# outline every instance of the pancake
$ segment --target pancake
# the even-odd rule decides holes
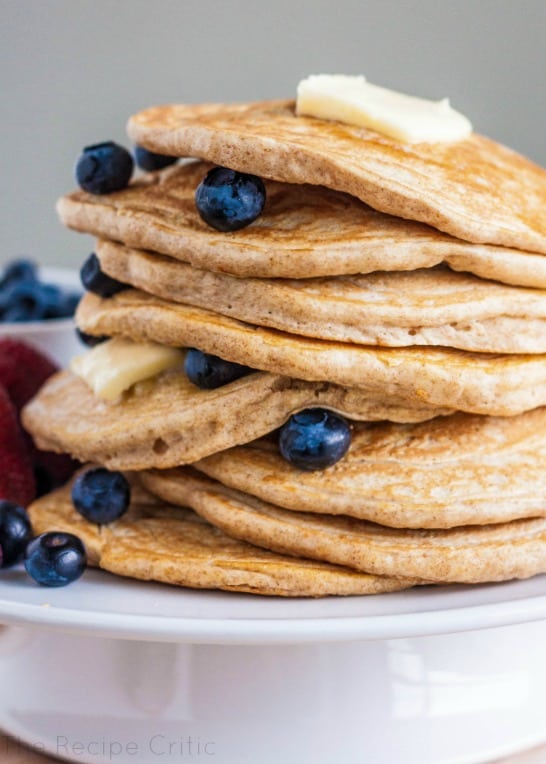
[[[79,190],[61,198],[56,207],[64,225],[78,231],[122,242],[130,246],[165,254],[198,267],[243,277],[264,277],[305,278],[370,272],[380,270],[411,270],[431,267],[444,262],[456,271],[470,271],[482,277],[512,284],[546,288],[546,260],[541,256],[503,247],[473,244],[448,236],[428,226],[377,212],[354,197],[318,186],[278,183],[266,180],[266,205],[261,215],[250,225],[238,231],[227,233],[218,232],[204,223],[197,212],[194,199],[196,189],[211,164],[192,162],[136,178],[127,189],[104,195],[95,195]]]
[[[546,353],[546,290],[510,287],[442,267],[406,272],[378,272],[367,275],[295,280],[271,279],[242,279],[193,267],[170,258],[128,247],[109,241],[100,241],[96,250],[103,271],[116,279],[164,299],[204,308],[214,307],[215,312],[256,325],[316,338],[350,343],[398,347],[417,345],[445,346],[473,351],[503,353]]]
[[[508,148],[475,133],[461,142],[404,144],[373,131],[336,122],[295,115],[294,102],[285,100],[240,104],[164,105],[145,109],[129,119],[128,133],[133,142],[155,152],[184,157],[197,157],[238,170],[284,182],[323,185],[355,196],[375,209],[399,217],[420,221],[466,241],[494,244],[546,254],[546,171]]]
[[[297,597],[301,596],[354,595],[381,593],[405,588],[416,582],[373,576],[325,563],[279,555],[230,538],[188,509],[169,506],[133,487],[133,499],[127,514],[111,525],[100,527],[88,522],[73,509],[69,485],[35,501],[28,510],[35,534],[53,531],[71,532],[83,539],[88,555],[89,563],[117,575],[144,580],[152,580],[180,586],[203,589],[217,589],[266,595]]]
[[[234,362],[301,380],[331,383],[364,391],[377,400],[401,402],[410,408],[419,405],[491,415],[512,415],[546,404],[546,357],[542,355],[507,355],[476,353],[443,348],[378,348],[317,340],[248,324],[207,310],[165,301],[138,290],[125,290],[106,300],[89,293],[85,295],[77,310],[77,323],[84,331],[94,335],[120,336],[137,341],[152,341],[176,347],[194,347]]]
[[[71,454],[81,461],[93,461],[112,469],[138,470],[153,467],[164,468],[192,462],[218,451],[253,440],[270,432],[284,423],[293,412],[306,408],[321,406],[337,411],[352,419],[417,421],[452,412],[448,409],[428,407],[417,402],[414,407],[401,404],[395,400],[386,400],[382,394],[373,396],[357,389],[345,389],[338,386],[303,382],[272,374],[256,373],[214,390],[200,390],[180,371],[167,372],[152,380],[136,385],[116,402],[108,402],[98,399],[84,382],[69,371],[62,371],[50,378],[23,411],[23,424],[41,449]]]
[[[190,468],[145,473],[141,476],[144,486],[166,502],[189,506],[210,522],[232,536],[278,552],[313,558],[381,575],[414,577],[437,583],[481,583],[529,577],[546,571],[546,518],[519,520],[496,525],[470,526],[446,530],[409,530],[388,528],[353,518],[318,515],[284,510],[200,476]]]
[[[340,514],[398,528],[447,528],[456,526],[493,524],[527,517],[546,516],[546,409],[542,408],[509,418],[462,414],[439,418],[419,424],[353,423],[350,450],[340,462],[324,470],[302,471],[292,466],[282,457],[274,440],[265,438],[215,454],[195,463],[194,468],[225,485],[286,509],[321,514]]]

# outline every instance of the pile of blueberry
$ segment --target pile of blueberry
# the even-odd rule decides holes
[[[73,316],[80,297],[79,293],[65,290],[56,285],[43,282],[40,278],[36,264],[29,259],[19,258],[7,264],[0,279],[0,322],[20,322],[39,321],[47,319],[66,318]]]
[[[59,531],[47,532],[33,538],[30,521],[24,508],[8,500],[0,500],[0,568],[10,567],[24,559],[26,572],[39,584],[50,587],[64,586],[80,578],[86,568],[87,560],[85,548],[81,540],[73,534]],[[72,501],[77,511],[88,521],[101,525],[119,519],[128,509],[130,502],[130,486],[123,474],[109,471],[103,468],[95,468],[82,473],[75,480],[72,490]]]

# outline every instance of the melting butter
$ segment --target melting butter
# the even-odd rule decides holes
[[[433,101],[404,94],[368,83],[363,76],[337,75],[313,75],[299,82],[297,93],[296,113],[368,128],[403,142],[449,142],[463,140],[473,131],[469,120],[451,107],[448,99]]]
[[[101,343],[85,353],[72,359],[70,369],[91,388],[96,396],[109,401],[115,400],[125,391],[137,383],[148,379],[170,368],[181,366],[184,359],[184,352],[178,349],[164,346],[153,342],[139,343],[119,338],[115,338]]]

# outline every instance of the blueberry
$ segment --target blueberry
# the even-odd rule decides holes
[[[194,384],[203,389],[214,389],[220,387],[236,380],[252,372],[251,368],[232,362],[227,361],[211,354],[206,354],[199,350],[193,348],[188,350],[186,355],[184,368],[187,376]]]
[[[20,258],[10,262],[5,266],[3,274],[0,280],[0,290],[4,289],[8,286],[16,282],[26,281],[30,282],[38,280],[36,263],[26,258]]]
[[[297,468],[308,471],[323,469],[334,464],[342,458],[348,450],[351,439],[350,427],[345,419],[339,415],[325,409],[314,408],[305,410],[293,415],[280,430],[279,443],[280,450],[284,459]]]
[[[139,168],[145,171],[153,171],[162,169],[177,162],[179,157],[165,155],[152,152],[140,146],[135,146],[134,153],[136,162]]]
[[[110,523],[121,517],[127,510],[129,506],[131,493],[129,483],[121,472],[111,472],[104,468],[93,468],[77,476],[72,488],[72,501],[77,511],[88,521],[101,525]]]
[[[195,199],[198,212],[204,221],[213,228],[222,231],[235,231],[248,225],[256,219],[264,207],[266,194],[264,184],[259,177],[234,171],[223,167],[216,167],[209,171],[197,189]]]
[[[44,292],[41,283],[33,281],[16,281],[3,290],[0,296],[0,316],[4,322],[20,322],[41,320],[47,317],[49,302],[48,295]]]
[[[1,567],[5,567],[10,566],[18,562],[23,557],[27,543],[31,539],[32,535],[31,525],[26,512],[24,508],[12,502],[5,500],[0,500],[0,544],[3,554]]]
[[[76,164],[75,171],[76,180],[82,189],[93,194],[105,194],[125,188],[128,184],[133,172],[134,163],[131,154],[123,147],[112,141],[105,142],[85,147]]]
[[[31,321],[72,316],[76,305],[79,299],[79,295],[69,295],[55,285],[47,284],[37,281],[20,281],[12,284],[0,293],[0,317],[5,321],[15,322],[22,321]]]
[[[80,295],[65,291],[57,286],[40,281],[34,263],[28,260],[21,259],[14,261],[6,267],[3,277],[0,282],[0,320],[7,322],[16,322],[35,321],[44,319],[69,317],[73,315]]]
[[[110,297],[117,293],[127,288],[127,285],[112,278],[106,274],[101,270],[99,259],[95,253],[91,253],[82,265],[80,272],[81,281],[85,289],[102,297]]]
[[[87,333],[76,327],[76,333],[80,341],[84,344],[89,347],[94,347],[99,344],[110,339],[108,336],[94,336]]]
[[[25,555],[25,568],[28,574],[38,583],[44,586],[53,587],[64,586],[79,578],[83,573],[86,567],[86,553],[82,541],[76,536],[70,533],[60,532],[48,532],[37,537],[28,544]]]

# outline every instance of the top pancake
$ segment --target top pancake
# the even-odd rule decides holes
[[[149,108],[133,116],[128,123],[129,136],[135,143],[155,152],[173,155],[199,157],[240,171],[249,172],[283,182],[322,185],[352,194],[375,209],[400,217],[423,222],[464,240],[501,245],[546,254],[546,171],[500,144],[475,134],[463,141],[447,143],[402,143],[373,131],[336,122],[295,115],[294,101],[284,100],[241,104],[166,105]]]
[[[202,162],[192,162],[138,178],[125,189],[111,194],[95,195],[80,190],[60,198],[57,207],[62,222],[70,228],[170,256],[207,270],[227,273],[240,277],[298,278],[428,268],[444,262],[456,271],[469,271],[482,277],[516,285],[546,288],[546,257],[497,246],[473,244],[451,237],[425,225],[377,212],[354,197],[321,187],[266,181],[266,203],[262,214],[250,225],[238,231],[227,233],[217,231],[203,222],[195,207],[195,190],[212,165]]]

